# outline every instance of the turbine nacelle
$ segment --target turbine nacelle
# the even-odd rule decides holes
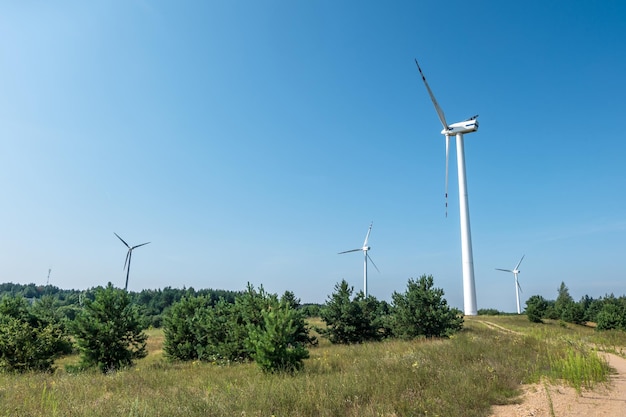
[[[478,130],[479,124],[477,120],[475,115],[474,117],[464,121],[455,123],[450,125],[442,130],[441,134],[448,136],[453,136],[459,133],[463,133],[462,134],[474,132]]]

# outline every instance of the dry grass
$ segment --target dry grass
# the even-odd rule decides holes
[[[149,355],[132,368],[109,375],[92,372],[69,374],[60,369],[54,374],[0,374],[0,416],[213,416],[437,416],[487,416],[492,405],[513,402],[520,383],[534,381],[551,371],[551,358],[558,357],[561,351],[567,358],[567,350],[560,350],[559,343],[550,344],[533,335],[529,336],[498,331],[468,319],[465,330],[449,340],[393,341],[346,346],[334,346],[323,340],[318,347],[311,349],[303,371],[294,376],[265,375],[253,364],[223,366],[207,363],[168,363],[162,357],[163,334],[158,330],[150,330]],[[509,323],[498,319],[497,324],[533,332],[540,331],[517,318]],[[77,359],[69,357],[59,363],[71,363]],[[563,335],[559,329],[555,334],[557,339]]]

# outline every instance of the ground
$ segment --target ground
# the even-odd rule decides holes
[[[520,404],[501,406],[494,406],[490,417],[626,417],[626,359],[607,353],[603,353],[615,373],[611,375],[611,380],[607,386],[598,388],[591,391],[584,391],[579,394],[574,388],[544,383],[524,386]]]

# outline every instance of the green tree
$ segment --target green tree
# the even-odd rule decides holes
[[[249,283],[246,290],[236,296],[233,304],[222,298],[214,306],[210,297],[188,297],[173,305],[165,316],[165,340],[164,349],[168,357],[179,360],[232,361],[243,361],[252,359],[257,353],[257,346],[250,343],[250,331],[262,332],[268,319],[263,312],[280,304],[276,295],[266,293],[262,286],[257,290]],[[308,330],[302,317],[296,319],[295,315],[292,319],[296,329],[291,343],[312,344],[316,339],[308,337]],[[294,311],[299,302],[291,292],[286,292],[282,299],[282,304]]]
[[[463,316],[458,309],[450,308],[443,297],[444,291],[439,288],[433,288],[434,280],[432,276],[422,275],[418,280],[409,279],[406,292],[402,294],[397,292],[392,293],[392,328],[395,335],[400,338],[409,339],[421,336],[430,337],[446,337],[460,330],[463,325]]]
[[[97,367],[103,372],[114,371],[124,367],[132,366],[135,360],[147,356],[146,345],[147,336],[143,331],[140,321],[140,316],[138,306],[132,304],[130,295],[125,291],[114,288],[110,282],[107,287],[96,289],[94,300],[85,299],[83,309],[73,323],[73,330],[81,355],[81,367]]]
[[[477,315],[499,315],[500,313],[500,311],[496,309],[492,308],[485,308],[481,309],[478,309],[477,313],[479,314]]]
[[[597,313],[596,320],[596,330],[608,330],[615,329],[626,330],[626,299],[622,298],[617,298],[612,294],[603,298],[603,304],[601,310]]]
[[[533,295],[527,299],[525,311],[529,321],[536,323],[541,323],[544,316],[548,307],[548,303],[542,296],[538,295]]]
[[[378,328],[379,323],[376,315],[377,309],[374,304],[375,300],[373,297],[364,298],[362,291],[352,300],[352,296],[354,289],[348,285],[347,281],[343,280],[340,283],[336,284],[334,293],[330,295],[325,306],[320,313],[322,319],[326,324],[326,329],[317,329],[333,343],[343,344],[360,343],[371,340],[379,340],[382,336]]]
[[[300,308],[303,313],[305,317],[319,317],[321,313],[322,306],[320,304],[306,303],[300,307]]]
[[[582,303],[573,302],[566,304],[561,313],[561,319],[566,322],[571,323],[577,324],[581,324],[585,323],[585,311]]]
[[[568,310],[572,309],[571,305],[575,303],[572,297],[569,293],[569,290],[563,281],[561,283],[558,289],[558,295],[554,305],[555,311],[558,317],[559,318],[565,321],[569,316]]]
[[[181,360],[185,361],[198,359],[204,345],[199,329],[201,325],[200,320],[204,318],[208,309],[210,308],[208,300],[204,297],[183,297],[180,301],[173,304],[166,314],[164,322],[164,334],[165,338],[163,348],[166,356],[172,359]]]
[[[71,342],[61,326],[57,323],[44,320],[36,316],[23,297],[19,296],[4,297],[0,303],[0,369],[21,372],[29,370],[44,371],[52,370],[53,361],[62,354],[71,352]]]
[[[302,314],[293,308],[289,299],[285,299],[279,303],[266,307],[262,312],[263,324],[258,326],[251,325],[249,329],[249,343],[252,349],[252,357],[264,372],[293,372],[302,368],[304,359],[309,358],[309,353],[306,347],[306,342],[310,340]]]
[[[233,313],[230,317],[229,324],[229,339],[232,358],[238,360],[247,360],[251,359],[254,352],[252,348],[248,343],[249,329],[256,326],[261,326],[264,320],[262,314],[263,310],[269,306],[278,303],[278,298],[276,294],[268,294],[261,285],[257,291],[252,284],[248,283],[245,291],[236,297],[233,309]]]
[[[283,303],[287,304],[293,309],[298,309],[300,306],[301,300],[297,298],[293,292],[291,291],[285,291],[285,293],[281,296],[280,301]]]
[[[596,322],[598,313],[602,310],[604,303],[602,297],[597,299],[591,299],[591,301],[587,303],[587,307],[586,307],[584,316],[584,320],[588,322]]]
[[[29,304],[23,296],[4,296],[0,302],[0,316],[12,317],[18,320],[29,323],[34,326],[38,323],[36,317],[29,312]]]
[[[624,329],[625,327],[624,313],[623,309],[616,305],[611,303],[608,303],[603,306],[602,310],[598,313],[597,318],[597,323],[596,329],[601,330]]]

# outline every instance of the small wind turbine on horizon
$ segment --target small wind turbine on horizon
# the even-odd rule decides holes
[[[372,248],[368,244],[368,240],[370,235],[373,224],[373,221],[370,225],[366,235],[365,240],[361,248],[354,249],[346,251],[340,252],[337,254],[343,254],[351,252],[363,251],[364,255],[364,296],[367,297],[367,269],[368,259],[380,274],[379,270],[367,252]]]
[[[476,115],[466,120],[448,125],[446,121],[443,111],[438,104],[416,59],[414,60],[443,127],[441,134],[445,135],[446,147],[445,197],[446,201],[446,218],[447,216],[447,203],[449,147],[450,136],[456,136],[457,163],[457,169],[459,189],[460,220],[461,238],[464,303],[464,315],[477,315],[477,309],[473,262],[469,208],[465,164],[463,134],[477,131],[479,126]]]
[[[137,248],[146,245],[150,243],[151,242],[148,242],[133,246],[132,247],[127,244],[121,237],[114,232],[114,233],[118,238],[128,249],[124,266],[123,270],[125,268],[127,272],[126,276],[125,291],[127,291],[129,276],[130,267],[132,255],[132,251]]]
[[[517,310],[517,314],[521,314],[520,301],[519,292],[521,292],[521,287],[518,280],[518,275],[521,271],[518,269],[521,263],[525,256],[524,254],[516,266],[513,270],[509,270],[505,269],[495,268],[497,270],[506,272],[510,272],[514,274],[515,284],[516,294]]]

